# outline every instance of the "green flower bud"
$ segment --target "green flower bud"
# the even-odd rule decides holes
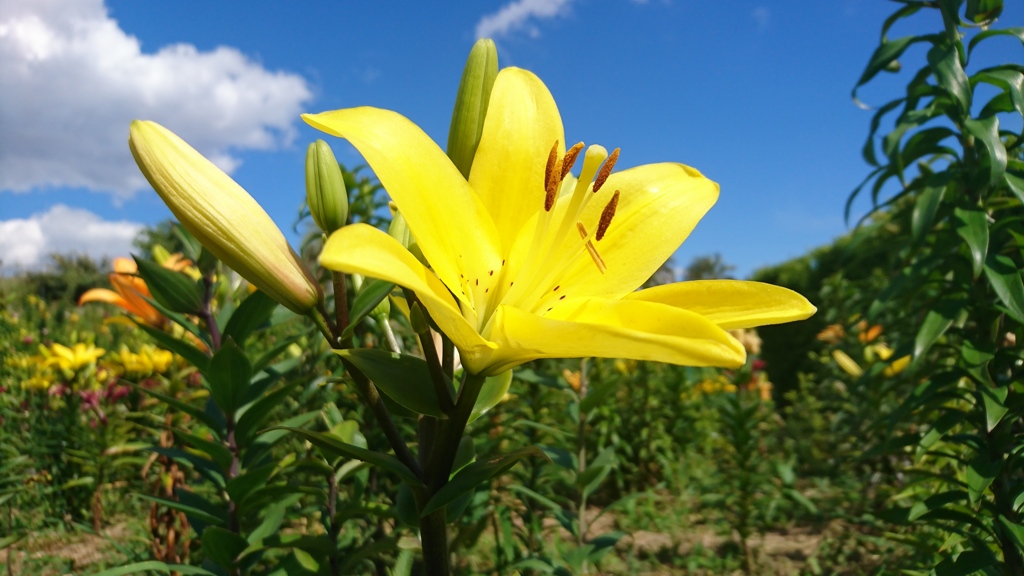
[[[284,236],[270,217],[248,193],[226,174],[176,135],[155,122],[135,120],[131,123],[129,146],[139,168],[182,225],[210,252],[276,301],[297,313],[304,314],[312,310],[323,297],[320,287],[302,261],[289,246]]]
[[[480,140],[491,92],[498,70],[498,57],[494,42],[489,39],[481,39],[475,43],[469,55],[462,75],[451,122],[447,147],[448,156],[463,175],[468,179],[474,156]]]
[[[427,334],[429,330],[429,324],[426,318],[426,316],[419,303],[420,302],[414,302],[410,308],[410,324],[413,331],[420,335]]]
[[[348,217],[348,198],[343,176],[341,170],[329,145],[324,140],[318,140],[308,146],[306,160],[306,182],[307,202],[313,218],[320,229],[329,234],[345,225]]]
[[[380,322],[386,322],[390,314],[391,307],[389,298],[386,297],[372,310],[370,315]]]
[[[388,234],[397,240],[407,249],[425,266],[429,266],[419,247],[409,229],[406,221],[400,212],[394,211],[393,218],[389,226]]]

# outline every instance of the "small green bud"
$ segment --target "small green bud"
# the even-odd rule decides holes
[[[370,313],[371,316],[381,322],[386,322],[390,314],[391,307],[389,298],[385,297]]]
[[[410,308],[410,323],[413,330],[418,334],[426,334],[429,330],[429,324],[419,302],[414,302]]]
[[[471,167],[481,136],[491,92],[498,70],[498,57],[494,42],[490,39],[481,39],[476,42],[471,50],[464,69],[456,99],[450,127],[447,149],[448,156],[463,175],[468,179]]]
[[[400,212],[395,211],[391,222],[389,226],[388,234],[397,240],[425,266],[429,266],[418,245],[411,233],[406,221]]]
[[[348,198],[343,176],[341,170],[329,145],[324,140],[318,140],[308,146],[306,160],[306,180],[307,202],[313,218],[320,229],[329,234],[345,225],[348,217]]]

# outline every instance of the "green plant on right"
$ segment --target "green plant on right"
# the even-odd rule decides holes
[[[1024,28],[990,29],[1003,10],[1003,0],[905,1],[883,24],[882,40],[857,84],[858,89],[884,71],[899,70],[898,60],[911,45],[927,46],[926,63],[912,76],[904,95],[877,109],[863,156],[875,169],[850,197],[847,209],[861,191],[870,188],[875,210],[885,210],[903,233],[894,238],[891,251],[898,256],[890,284],[866,310],[869,320],[886,311],[897,310],[908,335],[894,344],[897,358],[908,352],[914,357],[905,377],[915,386],[901,406],[880,422],[891,431],[887,449],[912,459],[909,482],[890,514],[891,521],[918,527],[913,533],[917,549],[931,551],[923,567],[941,574],[1024,574],[1024,459],[1024,284],[1019,271],[1024,267],[1024,234],[1020,233],[1024,209],[1024,138],[1004,126],[1018,126],[1024,114],[1024,68],[1018,62],[979,67],[978,58],[1007,55],[985,51],[1024,41]],[[890,39],[887,35],[895,23],[922,13],[939,15],[943,27],[933,33]],[[875,138],[885,120],[893,129],[881,138],[880,156]],[[883,191],[896,189],[886,200]]]

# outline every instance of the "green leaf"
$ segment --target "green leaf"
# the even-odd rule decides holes
[[[247,337],[254,331],[268,322],[279,304],[262,291],[256,291],[248,296],[235,311],[231,316],[222,334],[222,342],[230,338],[240,345],[243,345]]]
[[[233,417],[238,408],[246,403],[248,390],[252,376],[252,366],[242,350],[231,340],[226,340],[219,351],[211,359],[209,369],[206,374],[211,396],[216,403],[226,415]]]
[[[102,571],[92,576],[116,576],[133,575],[148,571],[158,571],[164,573],[169,573],[170,569],[166,563],[158,561],[144,561]]]
[[[976,142],[980,142],[986,151],[989,163],[989,185],[994,188],[999,187],[1003,180],[1007,165],[1007,151],[999,135],[999,125],[997,116],[990,116],[985,118],[975,119],[969,118],[964,121],[964,130],[975,138]]]
[[[301,494],[296,494],[291,497],[270,506],[266,510],[262,521],[249,535],[247,539],[250,551],[254,549],[258,543],[278,532],[283,522],[287,509],[295,504],[301,498]]]
[[[893,62],[911,45],[918,42],[934,40],[932,36],[909,36],[890,41],[883,40],[871,57],[867,66],[852,92],[852,97],[857,101],[856,90],[861,86],[868,82],[880,72],[884,70]]]
[[[945,192],[948,178],[931,180],[918,196],[912,215],[912,234],[915,242],[920,242],[924,236],[931,228]]]
[[[197,314],[203,309],[204,303],[203,288],[184,273],[174,271],[164,268],[155,262],[134,256],[137,266],[139,275],[146,283],[154,299],[167,308],[177,313],[190,314]]]
[[[235,560],[248,545],[247,541],[239,535],[220,527],[212,526],[203,531],[202,538],[202,549],[204,556],[222,567],[230,570],[235,567]]]
[[[267,395],[248,406],[238,417],[235,433],[240,446],[247,446],[250,442],[250,436],[263,426],[263,422],[267,415],[275,408],[281,406],[284,400],[293,394],[295,386],[287,383],[282,388]]]
[[[1019,549],[1024,549],[1024,528],[1021,524],[1015,523],[1000,515],[998,518],[998,522],[1002,527],[1012,538]]]
[[[520,460],[529,456],[535,456],[546,457],[540,449],[534,446],[530,446],[499,457],[470,464],[457,474],[446,484],[433,495],[420,512],[422,518],[443,507],[468,491],[473,490],[481,484],[513,467]]]
[[[468,422],[474,421],[499,403],[508,391],[513,377],[512,370],[509,370],[504,373],[486,378],[482,386]]]
[[[924,320],[915,338],[914,351],[915,360],[921,358],[931,347],[946,331],[951,326],[953,319],[951,315],[935,310],[930,310],[926,315]]]
[[[934,572],[936,576],[967,576],[975,574],[992,565],[997,561],[989,550],[977,550],[967,550],[959,553],[955,558],[948,557],[936,566]]]
[[[138,497],[185,513],[191,522],[195,519],[211,525],[223,525],[227,522],[224,518],[216,516],[196,507],[187,505],[183,503],[164,499],[143,494],[137,494]]]
[[[346,339],[351,336],[358,324],[374,310],[395,288],[395,284],[377,279],[368,279],[351,305],[349,313],[349,323],[341,335],[342,339]]]
[[[957,233],[964,239],[970,249],[972,268],[974,277],[978,278],[983,271],[989,243],[989,229],[987,217],[984,211],[977,209],[965,209],[957,207],[954,212],[956,218],[955,225]]]
[[[995,36],[1007,35],[1016,36],[1024,44],[1024,27],[1010,27],[1012,28],[998,29],[992,29],[980,32],[971,39],[968,46],[968,55],[970,55],[977,44],[986,39]]]
[[[152,327],[140,322],[136,321],[137,325],[154,339],[161,347],[170,351],[176,353],[198,369],[201,373],[205,373],[209,364],[209,356],[198,348],[191,344],[181,339],[175,337],[161,330]]]
[[[1004,175],[1007,184],[1013,194],[1024,204],[1024,178],[1019,177],[1007,171]]]
[[[999,423],[1008,411],[1005,403],[1008,393],[1008,388],[1005,387],[993,388],[984,387],[979,389],[982,395],[986,416],[987,431],[991,432]]]
[[[970,463],[967,468],[966,479],[968,487],[968,493],[971,504],[975,505],[982,496],[987,488],[989,487],[1001,468],[1001,461],[989,458],[987,454],[978,454]]]
[[[927,58],[938,85],[952,96],[957,102],[961,114],[966,115],[970,112],[972,95],[969,80],[961,64],[959,52],[954,44],[946,42],[934,46],[929,50]]]
[[[173,433],[190,447],[206,454],[223,469],[227,470],[230,466],[232,455],[229,449],[219,442],[207,440],[187,431],[179,429],[174,429]]]
[[[422,482],[403,463],[393,456],[372,451],[346,443],[330,435],[297,428],[284,427],[271,430],[286,430],[297,434],[310,442],[321,450],[330,458],[341,457],[356,459],[379,467],[394,473],[404,481],[414,486],[422,486]]]
[[[163,315],[204,342],[209,343],[209,335],[203,332],[198,325],[185,315],[174,311],[165,306],[153,298],[143,296],[143,299]]]
[[[995,67],[978,72],[971,78],[972,82],[985,82],[1001,88],[1004,95],[1007,95],[1012,106],[1019,114],[1024,115],[1024,73],[1017,69],[999,67]]]
[[[966,19],[976,24],[980,24],[998,18],[1003,10],[1003,0],[967,0],[967,4],[965,12]]]
[[[385,394],[395,402],[412,411],[441,419],[447,418],[440,406],[426,362],[422,359],[378,349],[349,349],[334,351],[340,356],[353,364],[368,377]]]
[[[198,420],[204,424],[215,434],[221,434],[221,425],[202,409],[175,398],[138,385],[133,385],[135,389],[159,400],[170,406],[179,410]]]
[[[276,462],[268,464],[252,469],[247,470],[238,476],[230,480],[226,484],[226,490],[233,501],[239,503],[243,503],[248,496],[258,489],[266,485],[267,481],[278,465]]]
[[[606,379],[596,382],[592,382],[587,392],[586,397],[581,400],[579,409],[585,414],[596,408],[607,398],[620,387],[620,383],[614,379]]]
[[[991,255],[985,266],[985,272],[989,281],[999,298],[1006,308],[1006,312],[1017,322],[1024,323],[1024,286],[1020,274],[1012,259],[1003,255]]]

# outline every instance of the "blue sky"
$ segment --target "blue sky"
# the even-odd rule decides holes
[[[842,206],[849,192],[869,171],[859,154],[871,114],[854,106],[849,92],[878,42],[881,23],[896,5],[878,0],[730,0],[722,3],[687,0],[460,0],[445,2],[253,2],[180,0],[0,0],[0,257],[6,270],[38,266],[48,251],[75,249],[95,255],[124,255],[138,226],[158,222],[171,215],[133,167],[126,143],[128,123],[133,117],[160,121],[227,169],[266,209],[294,244],[292,225],[304,192],[303,167],[306,144],[323,135],[303,125],[297,114],[370,104],[399,111],[444,144],[457,85],[468,50],[479,34],[496,38],[501,66],[519,66],[536,72],[551,90],[563,116],[568,140],[622,148],[619,167],[674,160],[694,166],[721,185],[721,199],[675,256],[677,267],[700,255],[718,252],[744,277],[758,267],[796,257],[846,231]],[[906,74],[885,77],[861,91],[865,102],[879,104],[897,96]],[[991,44],[989,58],[1021,60],[1022,49],[1010,41]],[[895,28],[893,37],[936,29],[927,16]],[[352,167],[362,161],[346,143],[328,137],[341,162]],[[1024,6],[1010,1],[1000,25],[1024,24]],[[904,61],[914,70],[923,63],[923,52],[911,50]]]

